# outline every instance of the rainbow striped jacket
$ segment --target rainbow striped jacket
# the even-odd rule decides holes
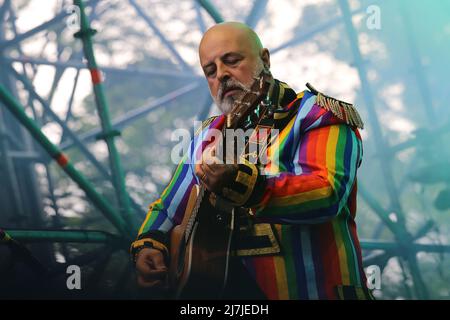
[[[279,160],[276,164],[270,163],[260,170],[266,174],[267,184],[260,202],[252,208],[256,218],[263,222],[273,224],[281,246],[282,255],[241,257],[242,261],[268,299],[335,299],[346,298],[361,299],[372,298],[366,287],[366,279],[362,264],[361,251],[355,223],[357,184],[357,171],[362,159],[362,142],[357,128],[350,126],[331,112],[317,103],[317,95],[307,90],[297,94],[283,84],[286,92],[294,93],[292,101],[285,102],[284,109],[297,108],[296,113],[280,132],[278,147]],[[194,174],[194,161],[190,161],[200,144],[196,140],[205,135],[199,134],[192,139],[190,152],[177,167],[171,180],[159,199],[151,204],[147,215],[139,231],[138,240],[149,238],[162,249],[166,248],[165,240],[158,235],[168,233],[173,226],[181,223],[191,188],[200,181]],[[204,134],[213,128],[222,129],[225,120],[223,115],[216,118],[202,130]]]

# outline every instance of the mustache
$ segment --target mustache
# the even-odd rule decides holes
[[[249,91],[249,88],[239,81],[230,78],[223,82],[222,82],[219,88],[217,95],[220,101],[224,100],[223,99],[224,94],[230,89],[235,89],[235,88],[243,90],[245,92]]]

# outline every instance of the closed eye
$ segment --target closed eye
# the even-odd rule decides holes
[[[209,77],[213,76],[216,70],[217,69],[213,66],[208,66],[210,67],[204,68],[204,72],[207,77]]]
[[[225,64],[232,66],[238,64],[243,58],[242,56],[235,54],[228,54],[224,56],[222,60]]]

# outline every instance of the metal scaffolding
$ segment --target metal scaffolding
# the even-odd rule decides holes
[[[95,31],[91,26],[106,10],[98,11],[99,0],[82,1],[74,0],[80,15],[80,30],[74,34],[82,43],[86,64],[81,62],[82,53],[73,49],[69,58],[62,59],[63,48],[57,48],[58,61],[49,61],[41,56],[27,57],[22,50],[22,43],[37,34],[65,28],[64,21],[71,13],[64,9],[67,2],[60,1],[60,12],[53,18],[23,33],[17,33],[16,13],[10,0],[5,0],[0,7],[0,168],[1,177],[0,200],[3,206],[0,216],[0,228],[4,228],[3,242],[21,248],[22,254],[40,258],[29,263],[37,265],[48,277],[66,272],[63,267],[71,263],[95,265],[89,281],[93,286],[107,266],[114,251],[127,251],[144,214],[144,209],[127,192],[125,182],[127,168],[122,166],[115,139],[134,122],[191,93],[205,93],[206,97],[197,111],[197,118],[204,119],[213,105],[206,84],[143,8],[139,1],[129,0],[128,4],[170,55],[179,70],[167,70],[152,68],[97,66],[93,46]],[[394,178],[392,165],[395,155],[402,150],[416,147],[420,142],[419,137],[391,146],[384,136],[376,110],[375,98],[367,74],[366,63],[360,49],[357,30],[351,17],[364,12],[363,8],[351,10],[348,0],[335,0],[341,14],[318,26],[294,35],[290,40],[271,50],[272,54],[306,42],[316,35],[339,25],[343,26],[352,54],[352,64],[357,70],[369,126],[372,131],[383,180],[389,200],[385,205],[373,197],[368,186],[360,183],[360,197],[381,221],[372,239],[360,242],[365,253],[365,264],[378,263],[385,264],[389,258],[399,257],[404,275],[409,271],[413,284],[410,298],[426,299],[430,296],[417,259],[417,252],[450,253],[450,245],[423,244],[416,242],[436,226],[431,219],[415,232],[408,230],[405,212],[400,201],[399,187]],[[162,78],[189,80],[188,84],[166,93],[116,117],[111,117],[103,86],[102,73],[114,75],[142,75],[151,79]],[[116,231],[74,230],[61,222],[55,189],[50,167],[51,159],[55,161],[84,192],[87,198],[114,227]],[[73,117],[73,105],[80,72],[86,68],[90,71],[97,110],[101,127],[78,132],[69,125]],[[113,186],[115,202],[105,196],[64,153],[76,148],[98,173],[99,179]],[[61,116],[52,109],[52,99],[64,72],[68,67],[76,70],[65,117]],[[406,35],[424,108],[429,106],[426,72],[420,65],[420,54],[408,27]],[[199,30],[206,31],[205,12],[217,23],[225,20],[217,7],[208,0],[193,0],[192,4]],[[49,95],[45,98],[39,94],[33,84],[36,68],[43,65],[52,66],[56,71]],[[268,0],[255,0],[244,21],[252,27],[257,25],[267,10]],[[65,246],[69,243],[102,244],[100,248],[73,258]],[[104,165],[86,144],[102,139],[107,146],[109,166]],[[63,132],[60,145],[53,144],[40,128],[50,122],[57,124]],[[48,192],[42,192],[36,176],[35,164],[41,164],[45,168]],[[49,230],[43,210],[43,202],[48,200],[55,213]],[[123,287],[132,274],[129,261],[120,276],[116,289]],[[60,242],[65,263],[56,263],[51,245]],[[385,227],[393,234],[394,242],[380,241],[380,233]],[[450,127],[448,123],[434,130],[436,134],[448,132]],[[401,10],[404,24],[410,24],[408,13]],[[28,101],[22,104],[24,94],[19,93],[18,84],[25,93]],[[429,121],[434,122],[437,116],[431,111]],[[40,247],[26,247],[35,243],[46,244]],[[20,54],[10,55],[11,47]],[[5,30],[14,34],[6,39]],[[371,254],[376,250],[382,250],[381,254]]]

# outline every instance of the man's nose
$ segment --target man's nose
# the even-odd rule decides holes
[[[226,82],[231,77],[228,68],[225,66],[220,66],[217,71],[217,77],[220,82]]]

